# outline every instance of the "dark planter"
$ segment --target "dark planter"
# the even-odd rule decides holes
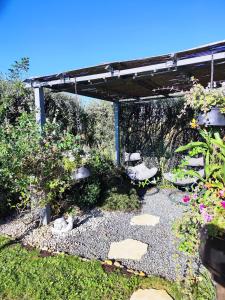
[[[222,237],[210,237],[208,234],[206,229],[204,229],[201,233],[201,240],[199,252],[200,253],[200,257],[204,266],[210,271],[215,281],[216,282],[222,286],[225,287],[225,235]]]
[[[215,107],[209,111],[209,112],[205,114],[203,113],[199,114],[198,119],[198,123],[199,125],[212,126],[225,126],[225,115],[220,112],[219,108]]]

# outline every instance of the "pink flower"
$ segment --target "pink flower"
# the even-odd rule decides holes
[[[192,198],[196,200],[198,197],[198,195],[197,194],[193,194],[192,197]]]
[[[219,195],[222,199],[225,195],[225,190],[220,190],[219,193]]]
[[[225,201],[221,201],[220,203],[223,208],[225,209]]]
[[[203,209],[202,214],[203,218],[206,223],[211,222],[213,219],[214,218],[210,215],[204,210]]]
[[[190,201],[190,196],[189,195],[185,195],[182,199],[183,202],[186,203]]]
[[[205,206],[204,204],[200,204],[199,207],[200,213],[202,213],[206,207]]]

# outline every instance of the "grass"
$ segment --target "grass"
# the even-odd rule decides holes
[[[129,277],[122,274],[119,270],[111,273],[106,273],[99,262],[95,261],[83,261],[78,257],[61,254],[56,256],[40,257],[38,250],[28,251],[19,244],[12,241],[5,237],[0,237],[0,299],[11,300],[40,300],[73,300],[79,299],[89,300],[112,299],[117,300],[124,299],[128,299],[133,292],[139,288],[148,288],[153,287],[157,289],[165,289],[174,299],[179,300],[183,299],[179,286],[175,283],[167,281],[157,277],[145,278],[134,276]]]

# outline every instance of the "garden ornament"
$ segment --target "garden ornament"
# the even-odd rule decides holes
[[[55,234],[59,234],[68,232],[72,230],[73,228],[73,224],[74,220],[72,216],[68,216],[67,221],[64,217],[58,218],[54,221],[54,224],[52,229],[52,233]]]

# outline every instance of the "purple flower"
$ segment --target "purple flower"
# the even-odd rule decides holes
[[[185,195],[182,199],[183,202],[186,203],[190,201],[190,196],[189,195]]]
[[[225,209],[225,201],[221,201],[220,203],[223,208]]]
[[[196,200],[198,197],[198,195],[197,194],[193,194],[192,197],[192,198]]]
[[[205,206],[204,204],[200,204],[199,207],[200,213],[202,213],[206,207]]]
[[[213,219],[214,218],[210,215],[204,210],[203,210],[202,214],[203,218],[206,223],[211,222]]]

